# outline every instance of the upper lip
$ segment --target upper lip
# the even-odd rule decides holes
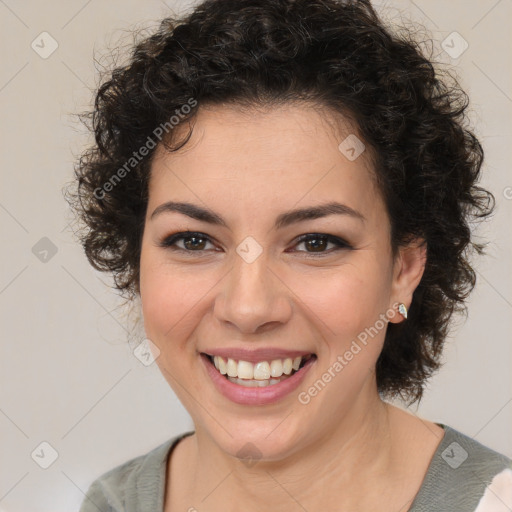
[[[241,360],[253,363],[256,363],[262,361],[270,361],[276,359],[284,359],[289,358],[293,359],[297,357],[303,357],[314,353],[310,351],[298,350],[288,350],[275,348],[271,347],[254,349],[234,348],[225,347],[227,348],[215,348],[204,350],[202,353],[212,356],[219,356],[225,359],[229,358],[240,361]]]

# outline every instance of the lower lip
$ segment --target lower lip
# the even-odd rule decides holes
[[[201,358],[211,379],[219,392],[227,398],[236,403],[244,405],[262,405],[271,404],[277,402],[289,394],[296,389],[305,377],[311,367],[316,362],[316,357],[311,357],[300,370],[295,372],[293,375],[278,383],[264,387],[246,387],[233,383],[218,371],[207,356],[201,354]]]

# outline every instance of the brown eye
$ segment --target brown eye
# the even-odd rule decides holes
[[[194,237],[181,237],[184,241],[184,245],[188,250],[198,249],[203,250],[206,242],[207,241],[203,238],[199,237],[192,236]]]
[[[298,251],[301,252],[322,254],[326,253],[329,254],[340,249],[350,249],[351,247],[348,243],[341,239],[332,235],[318,234],[308,234],[301,237],[296,245],[304,244],[307,249],[306,251]],[[325,250],[330,243],[336,247],[332,250]]]
[[[206,250],[204,246],[208,243],[211,243],[210,239],[202,233],[194,232],[181,232],[170,236],[163,240],[159,245],[162,247],[189,252],[200,252]],[[181,247],[176,244],[181,241],[183,240],[183,246]]]
[[[351,249],[351,245],[339,238],[331,235],[311,233],[300,237],[295,247],[303,243],[307,250],[300,250],[299,252],[311,255],[320,255],[329,254],[342,249]],[[172,235],[164,239],[159,245],[164,248],[189,253],[199,253],[209,250],[206,247],[208,243],[213,244],[210,238],[203,233],[197,232],[181,232]],[[327,250],[330,243],[335,247]],[[181,246],[177,243],[182,242]]]

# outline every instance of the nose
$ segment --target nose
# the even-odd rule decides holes
[[[277,328],[289,321],[292,311],[291,296],[293,295],[275,269],[271,268],[264,252],[256,260],[249,263],[237,254],[233,254],[233,263],[231,269],[223,280],[218,294],[215,299],[214,316],[222,323],[227,324],[236,329],[241,333],[248,334],[260,333]]]

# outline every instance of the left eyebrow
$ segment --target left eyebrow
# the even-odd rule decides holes
[[[335,214],[340,215],[346,215],[365,222],[365,218],[363,214],[348,206],[337,202],[331,202],[321,205],[292,210],[282,213],[277,217],[274,225],[275,229],[280,229],[295,223],[324,217]],[[216,225],[227,227],[227,224],[221,216],[210,210],[190,203],[169,201],[159,206],[152,212],[150,218],[151,220],[158,215],[167,212],[178,212],[197,220]]]
[[[325,217],[331,215],[345,215],[350,216],[363,222],[366,220],[363,214],[348,206],[337,202],[332,202],[321,205],[292,210],[279,215],[275,222],[275,228],[277,229],[288,226],[294,223],[314,219]]]

